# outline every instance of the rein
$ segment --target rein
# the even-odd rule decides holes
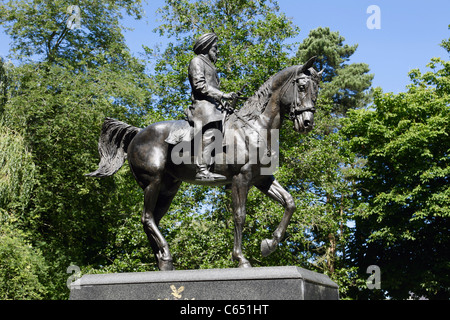
[[[290,106],[290,110],[289,114],[286,118],[293,120],[297,117],[295,116],[306,111],[314,112],[316,111],[314,107],[308,107],[300,108],[297,102],[299,93],[298,91],[298,87],[296,84],[297,80],[301,77],[295,77],[297,70],[295,70],[283,86],[281,90],[282,94],[281,93],[279,103],[281,106],[281,101],[284,96],[288,90],[288,84],[292,83],[294,101]],[[235,115],[237,119],[238,119],[255,131],[266,146],[266,152],[267,156],[271,156],[271,151],[268,146],[266,139],[260,134],[259,130],[255,127],[248,121],[242,117],[236,112],[234,108],[230,108],[230,106],[234,107],[238,99],[245,100],[249,98],[245,98],[238,95],[231,103],[229,107],[225,105],[220,101],[220,103],[224,109]],[[238,94],[242,93],[245,85],[239,93]],[[301,99],[300,105],[302,105],[302,99]]]
[[[260,138],[261,141],[263,141],[266,147],[266,154],[269,158],[271,155],[271,151],[268,146],[267,143],[266,139],[260,134],[260,130],[255,127],[248,121],[239,115],[234,108],[227,108],[220,102],[223,107],[231,113],[235,115],[237,119],[241,120],[243,122],[256,132]],[[239,96],[233,100],[231,105],[235,105],[237,100],[238,99],[247,100],[248,98],[239,97]]]

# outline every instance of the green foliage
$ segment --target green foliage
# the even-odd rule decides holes
[[[407,92],[398,94],[384,93],[379,89],[375,91],[373,108],[350,112],[343,133],[349,140],[348,147],[365,159],[366,165],[353,173],[357,183],[358,196],[362,199],[361,211],[355,216],[357,230],[352,251],[355,262],[360,265],[378,264],[383,272],[383,288],[390,297],[404,299],[412,293],[432,298],[449,298],[449,273],[448,246],[449,240],[448,231],[450,220],[449,154],[450,148],[450,89],[448,85],[450,77],[450,62],[435,58],[429,65],[432,70],[422,75],[418,69],[410,72],[412,82]]]
[[[448,51],[446,52],[450,52],[450,37],[449,39],[445,39],[441,42],[441,46],[445,49]],[[450,30],[450,25],[448,27]]]
[[[156,30],[161,35],[174,37],[175,42],[169,43],[167,47],[157,60],[154,77],[159,86],[156,94],[160,99],[156,105],[171,118],[183,117],[182,111],[190,104],[190,87],[187,73],[190,59],[194,56],[192,48],[196,38],[206,32],[214,31],[219,36],[219,59],[216,65],[220,74],[222,90],[226,92],[239,91],[246,82],[249,86],[244,94],[250,94],[255,91],[273,74],[279,71],[289,63],[288,54],[291,47],[284,43],[285,40],[294,37],[299,31],[285,15],[279,11],[279,7],[272,1],[256,1],[252,0],[240,1],[177,1],[167,0],[165,6],[159,10],[163,22]],[[147,48],[148,53],[153,51]]]
[[[145,120],[152,120],[152,113],[149,109],[151,80],[144,74],[145,64],[130,55],[118,23],[122,12],[138,14],[141,2],[107,2],[93,1],[77,2],[82,11],[82,29],[67,30],[65,11],[69,3],[63,1],[27,2],[10,1],[0,6],[2,22],[13,41],[13,51],[23,61],[21,65],[2,68],[7,79],[2,114],[1,149],[10,151],[1,155],[1,160],[8,164],[1,171],[1,178],[15,179],[13,183],[1,184],[2,208],[17,220],[11,228],[26,231],[24,239],[45,256],[48,275],[53,281],[47,281],[45,287],[45,298],[68,298],[66,269],[71,264],[100,266],[108,263],[108,257],[101,251],[120,229],[121,219],[137,212],[135,207],[141,200],[138,188],[130,174],[103,180],[89,179],[83,176],[94,169],[98,162],[97,142],[103,119],[107,116],[122,119],[131,124],[143,126]],[[37,54],[42,60],[38,62],[28,62],[30,52]],[[20,196],[27,197],[28,202],[22,200]],[[25,19],[32,15],[36,20]],[[14,205],[15,212],[9,210]],[[128,188],[126,193],[121,187]]]
[[[2,58],[0,56],[0,116],[3,112],[4,106],[6,104],[7,98],[6,100],[7,94],[7,84],[6,67],[4,62]]]
[[[51,282],[47,277],[47,265],[42,253],[39,249],[33,247],[31,243],[25,240],[24,236],[11,226],[15,222],[13,216],[10,216],[0,209],[0,300],[6,300],[29,299],[41,299],[45,298],[47,291],[46,283]]]
[[[11,50],[15,57],[28,59],[34,56],[43,56],[45,61],[62,61],[69,62],[73,65],[87,63],[91,66],[96,66],[108,63],[122,67],[129,63],[130,57],[122,32],[123,27],[119,22],[125,13],[138,19],[142,17],[141,1],[83,0],[70,1],[66,0],[29,0],[23,1],[11,0],[0,5],[1,23],[12,40]],[[67,11],[70,5],[76,5],[80,8],[81,20],[81,29],[71,29],[67,26],[67,22],[72,13]]]
[[[35,176],[36,168],[32,160],[32,156],[27,148],[22,135],[9,129],[0,122],[0,211],[9,212],[14,212],[18,213],[23,211],[27,206],[30,200],[32,191],[36,183]]]
[[[47,266],[44,258],[39,249],[33,247],[30,242],[26,241],[25,233],[19,230],[18,225],[22,228],[29,226],[30,218],[24,214],[24,209],[28,206],[36,183],[35,174],[36,168],[32,160],[31,154],[27,149],[23,138],[20,134],[9,129],[0,122],[0,299],[37,299],[45,297],[46,289],[44,282]]]
[[[39,183],[34,192],[33,202],[27,214],[42,218],[42,223],[58,234],[59,241],[70,243],[101,236],[101,231],[97,229],[101,226],[98,214],[104,204],[110,203],[109,196],[99,190],[105,189],[113,192],[106,182],[87,179],[83,175],[96,167],[98,159],[96,146],[100,127],[105,116],[122,117],[133,110],[124,106],[121,101],[113,100],[112,96],[119,96],[122,100],[129,99],[128,107],[146,99],[146,92],[140,92],[136,88],[131,92],[131,81],[124,73],[120,76],[106,69],[77,74],[73,74],[69,68],[45,64],[32,65],[28,64],[15,69],[10,81],[22,92],[15,91],[6,105],[4,117],[9,126],[17,131],[24,130],[24,138],[33,155],[33,160],[37,167]],[[66,233],[67,223],[73,228],[71,233]],[[85,250],[79,246],[68,246],[80,250]],[[133,111],[129,120],[136,116]],[[76,223],[82,219],[84,224]]]

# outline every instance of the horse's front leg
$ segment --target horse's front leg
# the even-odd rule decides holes
[[[246,209],[246,205],[247,197],[250,186],[250,181],[249,174],[241,173],[233,177],[232,186],[233,218],[234,218],[234,246],[232,256],[233,260],[237,260],[239,263],[239,267],[246,268],[251,267],[250,263],[244,256],[242,250],[242,238],[243,228],[245,223]]]
[[[269,197],[278,202],[284,207],[285,211],[282,219],[279,225],[273,234],[273,238],[263,240],[261,244],[261,252],[263,256],[267,256],[272,253],[277,249],[277,245],[281,242],[285,234],[288,225],[292,216],[296,209],[296,206],[293,198],[279,183],[273,176],[267,176],[259,183],[254,185]]]

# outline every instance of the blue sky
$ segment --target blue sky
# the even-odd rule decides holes
[[[448,60],[449,54],[438,44],[444,39],[450,38],[450,31],[447,27],[450,23],[450,0],[409,0],[347,0],[341,1],[331,0],[306,1],[302,0],[278,0],[279,8],[302,30],[295,40],[300,42],[308,35],[309,31],[320,26],[329,28],[333,31],[339,31],[349,45],[358,44],[357,52],[351,57],[350,63],[357,62],[367,63],[375,77],[373,81],[373,87],[379,86],[386,92],[392,92],[396,93],[405,91],[405,87],[409,82],[408,73],[411,69],[418,68],[423,70],[432,57],[440,57]],[[146,15],[143,20],[137,21],[130,19],[123,23],[135,30],[126,32],[127,43],[132,51],[137,54],[142,51],[142,44],[151,47],[159,43],[164,44],[166,40],[151,31],[158,25],[156,10],[164,4],[164,0],[148,0],[145,6]],[[377,5],[380,10],[380,29],[368,29],[366,22],[372,14],[367,12],[367,8],[371,5]],[[0,28],[0,56],[6,57],[9,49],[9,39]]]
[[[351,58],[350,62],[366,62],[375,76],[373,82],[374,87],[380,86],[385,92],[403,92],[409,81],[408,73],[411,69],[418,68],[426,71],[426,65],[432,57],[440,57],[448,60],[449,56],[447,52],[439,46],[442,40],[450,38],[450,31],[447,27],[450,23],[450,0],[389,0],[346,0],[342,1],[332,0],[307,1],[303,0],[278,0],[280,11],[284,12],[301,30],[295,41],[301,41],[308,36],[309,31],[320,26],[329,28],[333,31],[339,31],[349,45],[358,44],[358,49]],[[156,43],[164,43],[165,40],[150,32],[157,24],[155,10],[163,5],[164,0],[149,0],[146,10],[147,22],[133,23],[135,30],[127,33],[128,44],[133,51],[139,51],[142,44],[152,47]],[[380,9],[381,29],[367,29],[367,21],[371,15],[367,13],[367,8],[371,5],[377,5]]]

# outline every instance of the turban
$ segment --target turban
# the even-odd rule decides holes
[[[195,43],[193,49],[193,51],[197,54],[199,54],[203,52],[211,46],[218,38],[216,34],[214,33],[206,33],[198,38]]]

